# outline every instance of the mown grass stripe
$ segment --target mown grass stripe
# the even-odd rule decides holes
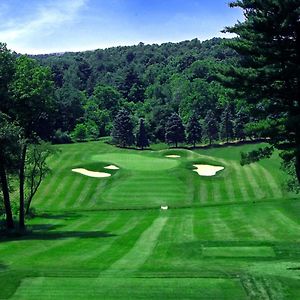
[[[86,207],[90,207],[91,197],[92,199],[93,194],[94,194],[98,184],[99,184],[99,180],[90,180],[86,185],[83,190],[83,194],[82,192],[79,199],[81,201],[79,202],[77,201],[73,207],[77,207],[79,206]]]
[[[169,217],[161,215],[155,219],[153,223],[141,234],[139,238],[133,246],[130,251],[126,253],[123,257],[111,265],[107,271],[108,272],[131,271],[136,270],[143,265],[143,264],[151,254],[156,244],[159,235],[166,223]]]
[[[239,223],[243,224],[240,228],[244,227],[245,232],[244,239],[248,240],[271,241],[276,240],[272,230],[270,226],[266,226],[268,222],[268,212],[261,211],[257,206],[252,212],[251,208],[239,206],[235,208],[236,209],[232,211],[233,217],[239,219]],[[249,209],[251,213],[249,216]]]
[[[257,170],[259,167],[260,166],[256,163],[254,163],[247,166],[249,171],[248,174],[249,176],[255,191],[256,191],[256,197],[259,199],[266,198],[267,196],[266,190],[263,184],[262,183],[262,179],[257,172]]]
[[[279,198],[283,197],[283,193],[280,185],[271,174],[265,167],[261,166],[263,174],[265,179],[269,184],[271,187],[272,192],[273,190],[273,197],[275,198]]]
[[[78,192],[84,187],[85,183],[83,179],[83,177],[74,175],[76,176],[71,187],[71,188],[66,189],[66,194],[63,200],[59,204],[59,208],[61,209],[65,209],[71,207],[77,198],[78,196]]]
[[[297,238],[299,242],[300,238],[300,224],[297,223],[287,215],[283,212],[280,210],[273,210],[269,212],[270,217],[272,220],[273,224],[272,228],[276,224],[278,229],[274,228],[274,231],[279,235],[280,233],[280,238],[283,239],[293,239]],[[288,233],[286,232],[285,228],[289,228]]]
[[[58,189],[63,189],[64,187],[64,178],[67,177],[68,171],[66,168],[74,158],[77,155],[73,154],[68,156],[68,159],[65,159],[63,163],[61,163],[59,169],[55,171],[53,171],[53,173],[50,178],[49,182],[47,184],[46,188],[41,190],[43,197],[40,197],[44,200],[39,204],[42,207],[47,207],[51,206],[55,203],[56,197],[52,194],[57,193]]]
[[[262,167],[257,163],[255,164],[250,164],[249,166],[252,170],[257,182],[262,190],[264,191],[264,193],[263,197],[265,198],[269,198],[273,197],[273,191],[271,186],[268,180],[266,180],[265,175],[263,172]]]
[[[125,234],[137,226],[138,221],[140,220],[136,218],[133,222],[132,218],[129,219],[125,218],[120,214],[114,221],[107,224],[104,229],[106,230],[109,229],[109,232],[116,235],[117,236],[105,241],[105,243],[100,244],[96,240],[96,245],[92,245],[92,249],[84,249],[84,254],[83,256],[82,254],[80,259],[84,262],[85,265],[96,265],[96,263],[98,268],[98,261],[103,252],[107,251],[111,246],[114,241],[120,236]]]
[[[75,224],[78,224],[69,232],[69,237],[67,231],[65,234],[67,237],[57,241],[43,251],[34,254],[38,264],[41,265],[49,263],[49,258],[51,256],[51,261],[62,264],[68,263],[65,253],[72,250],[72,245],[77,244],[80,238],[77,234],[78,230],[79,231],[83,232],[83,237],[85,233],[87,236],[95,224],[102,224],[103,220],[96,222],[96,220],[100,218],[96,215],[91,217],[86,220],[82,220],[82,221]],[[49,256],[49,252],[51,255]],[[73,234],[76,233],[76,235]],[[29,255],[32,256],[32,254]]]
[[[50,236],[48,240],[45,233],[45,238],[40,241],[38,249],[36,246],[36,239],[30,240],[20,241],[16,247],[18,251],[15,251],[14,254],[9,256],[11,263],[17,262],[20,256],[23,257],[22,262],[25,265],[27,261],[32,263],[32,257],[36,257],[35,258],[36,263],[40,263],[40,261],[36,259],[39,255],[47,255],[48,251],[52,252],[56,248],[60,247],[62,245],[71,241],[77,238],[66,238],[58,240],[59,239],[51,239]],[[92,218],[87,219],[83,219],[79,222],[72,223],[67,225],[63,227],[65,233],[68,232],[72,233],[72,231],[80,229],[82,226],[91,224],[91,222],[94,222]]]
[[[226,192],[223,187],[223,182],[218,180],[213,182],[213,193],[214,197],[213,201],[219,203],[226,201],[227,198],[228,200],[228,194],[227,196]]]
[[[248,193],[248,200],[252,201],[255,199],[257,199],[257,196],[261,194],[260,193],[258,190],[256,193],[257,188],[256,184],[252,176],[251,171],[251,170],[248,165],[244,165],[246,166],[241,167],[241,173],[243,177],[243,179],[242,180]]]
[[[232,166],[235,172],[235,185],[236,189],[241,196],[240,200],[241,199],[243,201],[248,201],[250,198],[248,191],[245,184],[245,177],[243,173],[242,168],[238,163],[234,162],[233,161]]]
[[[140,222],[139,222],[129,231],[124,234],[119,236],[111,245],[108,249],[101,254],[101,256],[106,257],[106,261],[101,261],[99,268],[101,271],[100,277],[104,270],[108,270],[111,265],[118,260],[128,252],[133,246],[140,236],[153,222],[154,216],[150,216],[144,215]],[[112,248],[115,251],[111,251]]]

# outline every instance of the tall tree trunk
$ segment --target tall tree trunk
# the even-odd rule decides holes
[[[14,228],[14,224],[11,207],[10,200],[8,184],[7,179],[6,171],[4,165],[4,160],[2,155],[0,153],[0,177],[3,195],[4,203],[6,218],[6,225],[7,229],[12,229]]]
[[[27,147],[27,144],[25,143],[22,150],[21,157],[19,174],[20,194],[20,202],[19,221],[19,228],[23,230],[24,228],[25,230],[25,194],[24,190],[25,178],[25,163]]]

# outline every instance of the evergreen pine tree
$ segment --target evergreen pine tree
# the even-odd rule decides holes
[[[221,115],[220,132],[220,137],[222,140],[226,140],[227,144],[230,138],[231,140],[233,137],[233,123],[231,111],[229,105],[226,105],[226,106]]]
[[[201,127],[199,122],[195,114],[193,114],[189,120],[186,127],[187,141],[189,144],[193,144],[194,148],[196,145],[196,143],[201,141],[202,134],[201,133]]]
[[[236,113],[236,114],[234,122],[234,135],[237,139],[242,140],[243,140],[246,138],[245,129],[245,124],[247,123],[248,119],[248,118],[245,112],[241,109]]]
[[[125,109],[121,109],[118,113],[114,121],[112,132],[112,134],[113,142],[119,146],[124,147],[129,146],[134,144],[134,140],[133,129],[134,128],[133,123],[131,119],[130,113]]]
[[[208,111],[204,120],[203,133],[205,134],[203,134],[209,141],[210,146],[212,143],[212,141],[216,140],[218,135],[218,128],[216,119],[214,114],[212,110],[208,110]]]
[[[295,168],[298,180],[300,182],[300,96],[300,20],[299,16],[300,8],[300,0],[240,0],[231,2],[230,6],[243,9],[245,20],[225,29],[226,32],[233,33],[238,36],[227,43],[240,55],[240,61],[238,66],[228,68],[223,77],[223,81],[227,86],[232,88],[238,93],[239,97],[246,99],[252,109],[250,113],[256,117],[255,124],[256,129],[260,131],[260,136],[268,137],[268,141],[273,147],[287,152],[280,154],[285,159],[295,162]],[[258,160],[262,153],[268,152],[262,150],[257,157]]]
[[[178,143],[185,142],[185,130],[184,126],[180,117],[177,113],[173,113],[169,118],[166,124],[165,135],[165,139],[167,143],[174,143],[177,149]]]
[[[144,119],[141,118],[140,121],[138,131],[136,137],[136,143],[137,147],[141,148],[143,150],[144,148],[149,146],[149,142],[148,140],[146,131],[144,123]]]

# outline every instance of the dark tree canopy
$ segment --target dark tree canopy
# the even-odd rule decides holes
[[[169,118],[166,124],[165,133],[165,138],[167,143],[171,144],[171,143],[175,144],[176,148],[178,145],[178,143],[181,143],[185,141],[185,130],[184,126],[180,117],[177,113],[173,113]]]
[[[133,131],[134,125],[129,112],[125,109],[121,109],[116,116],[113,126],[112,133],[113,142],[119,146],[123,147],[130,146],[134,144],[134,138]]]
[[[149,142],[146,131],[144,121],[141,117],[138,130],[136,137],[136,143],[137,147],[141,148],[142,150],[146,147],[149,147]]]
[[[243,9],[246,21],[238,23],[232,27],[226,28],[227,32],[238,34],[236,38],[227,44],[240,54],[240,61],[237,67],[230,67],[223,79],[226,85],[236,90],[237,95],[245,98],[251,106],[251,115],[257,117],[253,121],[257,132],[262,136],[270,138],[270,143],[279,149],[284,150],[283,157],[288,160],[295,160],[296,172],[300,182],[300,17],[300,0],[240,0],[231,3],[231,7],[238,7]]]
[[[214,112],[211,110],[209,110],[204,120],[203,129],[203,136],[207,139],[209,140],[209,144],[211,145],[213,141],[217,139],[218,133],[218,127],[216,118]]]
[[[191,118],[189,120],[186,127],[187,142],[195,147],[196,143],[201,141],[202,135],[201,127],[196,115],[194,113]]]
[[[227,142],[231,139],[233,138],[233,118],[230,105],[226,105],[221,115],[220,130],[220,137],[221,139],[226,141]]]

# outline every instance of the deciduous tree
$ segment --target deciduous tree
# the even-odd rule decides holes
[[[53,108],[53,84],[51,72],[49,68],[40,66],[36,61],[25,56],[20,56],[16,62],[16,70],[10,87],[10,91],[13,101],[13,108],[12,113],[21,127],[22,129],[22,136],[21,151],[19,159],[19,183],[20,201],[19,222],[19,226],[21,230],[25,228],[25,192],[24,188],[25,180],[25,168],[27,151],[29,143],[35,143],[40,133],[40,125],[43,120],[48,118],[49,114]],[[50,127],[49,129],[49,135],[51,134]]]

